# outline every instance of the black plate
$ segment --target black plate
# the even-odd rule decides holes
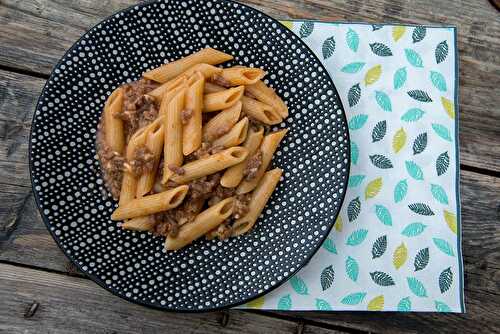
[[[113,293],[130,301],[169,310],[187,311],[210,310],[240,305],[277,287],[308,262],[332,228],[344,198],[349,170],[349,141],[346,117],[335,87],[322,64],[302,41],[277,21],[254,9],[234,2],[219,0],[203,1],[187,0],[148,2],[119,12],[90,30],[68,51],[55,68],[42,93],[34,116],[30,141],[30,168],[35,197],[44,221],[52,235],[66,255],[93,280]],[[194,52],[206,46],[210,46],[235,55],[234,64],[262,67],[269,72],[267,79],[289,106],[291,116],[280,126],[291,129],[274,158],[274,164],[284,169],[284,179],[270,200],[256,228],[250,234],[223,242],[201,240],[175,254],[163,251],[163,239],[147,233],[124,231],[109,218],[116,204],[104,188],[95,149],[96,127],[106,98],[114,88],[128,81],[138,79],[144,71]]]

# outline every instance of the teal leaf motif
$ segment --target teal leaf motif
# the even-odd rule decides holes
[[[364,297],[365,299],[366,293],[364,292],[356,292],[358,293],[353,293],[346,296],[342,298],[341,303],[345,305],[356,305],[363,301]]]
[[[449,130],[444,126],[440,124],[434,123],[431,125],[436,134],[443,139],[447,141],[451,142],[452,140]]]
[[[345,263],[346,271],[347,276],[353,281],[356,282],[358,278],[359,272],[359,266],[356,260],[353,258],[349,256],[348,256]]]
[[[279,299],[277,307],[278,310],[290,310],[292,306],[292,301],[289,293]]]
[[[357,33],[354,30],[350,29],[349,29],[346,36],[347,45],[352,51],[357,52],[359,44],[359,37]]]
[[[407,282],[410,289],[416,296],[421,297],[427,297],[427,292],[423,283],[414,277],[407,277]]]
[[[332,56],[335,50],[335,46],[336,44],[333,35],[325,40],[322,46],[322,50],[323,58],[326,59]]]
[[[359,149],[357,145],[354,141],[351,141],[351,145],[350,149],[351,153],[351,160],[352,164],[356,165],[358,161],[359,157]]]
[[[453,282],[453,274],[451,270],[451,267],[446,268],[448,269],[443,270],[439,276],[439,281],[438,279],[439,286],[441,293],[443,293],[449,290]]]
[[[407,193],[408,187],[408,185],[406,179],[399,181],[398,183],[395,187],[394,192],[394,202],[397,203],[401,202],[405,197]]]
[[[384,119],[383,121],[379,121],[375,126],[372,131],[372,142],[377,142],[383,139],[386,134],[386,122]]]
[[[320,280],[323,291],[324,291],[332,286],[334,280],[335,274],[335,273],[332,266],[331,265],[325,268],[324,268],[320,276]]]
[[[413,66],[417,68],[422,68],[423,66],[423,61],[421,57],[417,52],[412,49],[405,49],[405,53],[407,61]]]
[[[408,297],[404,297],[406,298],[401,299],[399,303],[398,302],[397,311],[400,312],[407,312],[411,311],[411,307],[412,307],[410,298]]]
[[[325,249],[329,252],[333,254],[337,254],[336,246],[335,245],[333,240],[329,238],[328,238],[323,242],[322,247]]]
[[[402,87],[405,83],[407,79],[407,74],[406,67],[402,67],[395,72],[393,80],[393,85],[395,90],[396,90]]]
[[[295,292],[301,295],[308,295],[308,289],[305,283],[302,279],[297,276],[293,276],[290,280],[290,283]]]
[[[331,311],[332,309],[331,305],[326,301],[322,299],[316,298],[316,309],[320,311]]]
[[[429,248],[425,248],[420,250],[419,251],[415,257],[414,262],[415,271],[418,271],[423,269],[428,265],[429,261]]]
[[[412,37],[413,43],[416,43],[421,41],[425,38],[426,34],[426,28],[422,26],[418,26],[413,29]]]
[[[365,175],[353,175],[349,177],[348,186],[350,188],[359,186],[365,178]]]
[[[437,312],[451,312],[451,308],[446,304],[443,302],[439,301],[435,301],[435,308]]]
[[[376,272],[371,272],[370,275],[372,279],[377,285],[384,286],[390,286],[395,285],[395,283],[392,277],[386,273],[384,272],[378,271],[374,271]]]
[[[410,237],[418,236],[419,235],[424,231],[427,226],[421,223],[417,222],[413,223],[412,223],[406,226],[401,233],[405,236]]]
[[[427,133],[424,132],[424,133],[418,135],[415,140],[413,144],[413,153],[414,155],[419,154],[423,152],[427,146]]]
[[[385,235],[380,237],[374,242],[374,243],[372,247],[372,259],[378,258],[382,256],[385,252],[387,248],[387,236]]]
[[[368,115],[364,114],[360,114],[353,117],[351,119],[348,124],[350,130],[357,130],[362,128],[366,122],[368,118]]]
[[[448,202],[448,197],[444,189],[440,186],[436,184],[431,184],[431,192],[434,198],[440,203],[446,205],[448,205],[449,201]]]
[[[309,36],[313,32],[314,28],[314,23],[310,21],[305,21],[301,26],[299,32],[299,34],[301,38],[305,38]]]
[[[414,203],[408,205],[409,209],[416,213],[420,215],[430,216],[434,215],[434,213],[428,205],[423,203]]]
[[[392,111],[392,106],[391,101],[388,95],[385,93],[381,91],[375,91],[375,96],[377,104],[385,111],[390,112]]]
[[[415,162],[411,161],[405,161],[405,165],[408,173],[410,176],[416,180],[422,180],[424,179],[422,170]]]
[[[437,175],[440,176],[444,174],[447,170],[449,166],[450,158],[449,160],[448,152],[443,152],[445,153],[440,154],[437,159],[436,162],[436,167]]]
[[[370,155],[369,157],[373,165],[377,167],[382,169],[386,169],[393,168],[392,162],[386,157],[384,155],[380,155],[376,154],[374,155]]]
[[[432,102],[432,100],[426,92],[421,90],[410,90],[412,91],[408,91],[407,94],[414,99],[421,102],[427,102],[425,103]]]
[[[447,90],[446,80],[442,74],[436,71],[431,71],[430,74],[430,78],[432,83],[438,90],[442,92],[446,92]]]
[[[385,206],[381,205],[376,205],[376,215],[379,220],[385,225],[390,226],[392,226],[392,219],[391,215],[389,211]]]
[[[357,197],[351,201],[348,205],[347,211],[349,222],[351,222],[355,220],[358,216],[361,210],[361,203],[359,199],[359,197]]]
[[[373,43],[369,44],[371,49],[374,54],[383,57],[391,56],[393,55],[391,50],[389,47],[382,43]]]
[[[454,257],[455,255],[452,247],[446,240],[438,238],[433,238],[433,241],[437,248],[442,252],[447,255]]]
[[[418,108],[410,108],[406,113],[401,116],[401,120],[407,122],[413,122],[417,121],[421,118],[422,118],[425,113],[422,109]]]
[[[341,71],[345,73],[349,73],[351,74],[359,72],[364,66],[366,64],[363,62],[352,62],[342,67]]]
[[[444,61],[446,58],[448,54],[448,45],[446,40],[441,42],[437,45],[435,52],[436,63],[438,64]]]
[[[374,31],[379,30],[383,28],[383,25],[379,24],[373,24],[372,27],[372,31]]]
[[[352,246],[356,246],[362,243],[365,239],[368,233],[368,230],[364,229],[360,229],[351,233],[348,238],[346,244]]]
[[[348,102],[350,107],[352,107],[356,105],[359,101],[361,97],[361,90],[359,82],[350,88],[348,92]]]

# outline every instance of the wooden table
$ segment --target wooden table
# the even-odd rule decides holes
[[[89,28],[107,16],[137,2],[133,0],[0,0],[0,333],[150,333],[171,331],[197,333],[290,333],[431,332],[470,333],[500,332],[500,15],[487,0],[466,1],[402,0],[250,0],[245,2],[278,19],[307,19],[424,24],[444,23],[457,25],[460,56],[460,128],[461,184],[463,231],[463,251],[465,266],[465,291],[467,314],[460,315],[448,314],[357,313],[343,312],[328,313],[300,312],[295,313],[232,311],[191,315],[167,313],[138,306],[121,300],[99,287],[75,269],[52,240],[36,209],[29,178],[27,156],[29,129],[37,98],[54,65],[67,49]]]

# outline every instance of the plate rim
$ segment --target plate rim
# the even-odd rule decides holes
[[[334,217],[330,218],[334,221],[325,232],[319,243],[296,269],[288,275],[266,290],[243,300],[221,306],[191,309],[183,308],[168,308],[141,300],[135,300],[119,293],[116,289],[109,286],[102,280],[94,274],[91,274],[84,270],[74,257],[63,248],[58,237],[53,233],[49,220],[42,211],[38,193],[35,189],[33,172],[32,147],[32,141],[33,131],[35,123],[36,113],[42,100],[45,96],[49,83],[67,55],[71,53],[88,34],[110,20],[118,14],[124,13],[136,8],[140,8],[148,6],[152,4],[161,2],[163,0],[148,0],[138,4],[132,5],[108,15],[83,33],[61,57],[52,69],[49,77],[45,83],[37,101],[30,128],[28,148],[28,162],[31,186],[37,209],[46,227],[57,246],[62,252],[78,269],[87,278],[115,296],[128,302],[155,309],[167,312],[188,313],[196,313],[213,312],[230,309],[250,302],[270,293],[285,283],[307,265],[313,257],[319,250],[335,225],[346,197],[346,195],[351,166],[351,142],[347,119],[347,115],[340,96],[331,76],[319,58],[309,46],[298,36],[297,36],[277,19],[253,7],[239,2],[235,0],[211,0],[217,2],[225,2],[231,4],[236,4],[243,7],[251,12],[260,14],[274,22],[280,25],[287,35],[295,38],[308,50],[319,65],[326,74],[334,92],[338,98],[339,104],[346,126],[347,147],[346,180],[340,201],[339,208]],[[205,3],[210,0],[201,0]]]

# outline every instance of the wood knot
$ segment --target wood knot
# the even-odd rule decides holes
[[[222,327],[226,327],[228,325],[229,319],[229,311],[223,311],[222,313],[222,317],[220,323],[220,324]]]
[[[297,329],[296,334],[303,334],[304,330],[304,322],[299,322],[297,325]]]
[[[24,318],[29,318],[33,317],[37,310],[40,304],[37,301],[33,301],[26,309],[24,314]]]

